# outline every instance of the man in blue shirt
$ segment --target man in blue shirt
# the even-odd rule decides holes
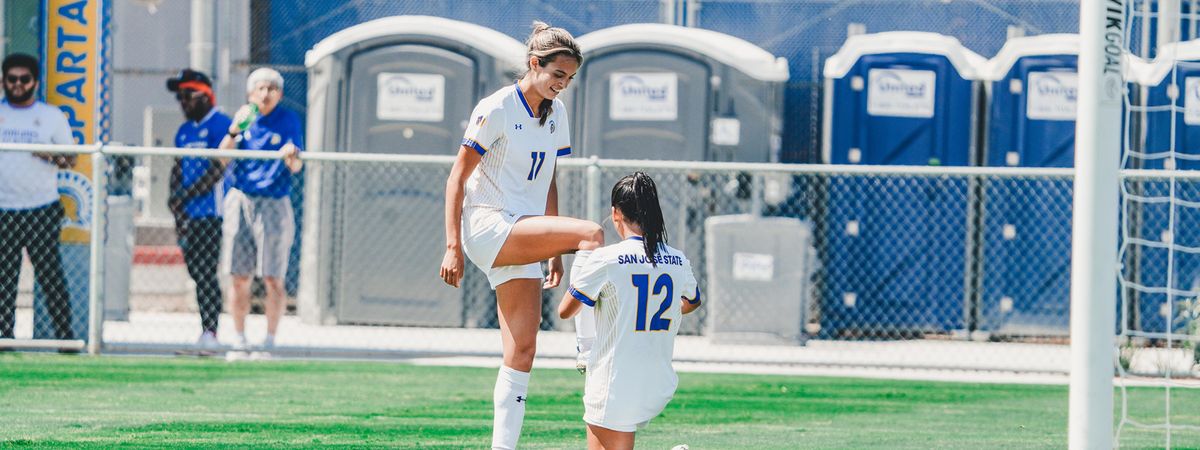
[[[303,131],[298,114],[278,104],[282,98],[283,79],[279,72],[269,68],[260,68],[251,73],[246,81],[249,104],[239,110],[220,145],[221,149],[233,149],[277,151],[280,159],[236,159],[230,166],[231,189],[225,200],[222,253],[222,267],[232,278],[231,309],[237,334],[234,341],[234,351],[245,351],[248,346],[244,333],[245,319],[250,307],[250,283],[253,276],[261,277],[266,289],[265,313],[267,317],[267,333],[260,350],[267,352],[273,349],[279,321],[287,305],[283,279],[287,270],[289,252],[295,235],[294,215],[290,200],[291,176],[303,168],[298,154],[303,146]]]
[[[217,161],[198,157],[176,158],[170,178],[171,193],[168,202],[175,217],[177,236],[190,275],[196,284],[196,294],[203,330],[197,342],[201,352],[209,352],[219,346],[216,335],[222,300],[217,271],[221,245],[222,209],[224,190],[222,179],[223,166]],[[217,109],[211,81],[204,73],[185,68],[176,76],[167,80],[167,89],[174,93],[187,120],[179,127],[175,137],[175,147],[217,149],[233,121]]]

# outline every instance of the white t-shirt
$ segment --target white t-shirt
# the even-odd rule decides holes
[[[33,209],[47,205],[59,199],[57,181],[58,167],[27,152],[0,152],[0,209],[11,210]],[[73,144],[74,142],[66,117],[59,109],[39,101],[28,107],[15,107],[5,102],[0,102],[0,142],[30,144]]]
[[[570,130],[565,105],[558,99],[553,100],[552,112],[544,125],[539,125],[540,119],[533,117],[533,109],[537,105],[529,105],[516,84],[501,89],[480,101],[472,113],[462,144],[473,149],[482,155],[482,161],[465,183],[464,208],[479,207],[492,208],[520,216],[533,215],[544,215],[548,191],[556,166],[556,158],[570,155]]]
[[[664,245],[655,256],[657,267],[648,262],[641,237],[632,237],[621,242],[595,250],[577,273],[571,273],[571,293],[578,301],[595,308],[596,338],[589,363],[584,399],[587,410],[584,420],[592,424],[631,426],[648,421],[659,414],[674,394],[678,379],[672,367],[674,338],[678,333],[682,316],[681,301],[700,302],[697,284],[689,259],[676,249]]]

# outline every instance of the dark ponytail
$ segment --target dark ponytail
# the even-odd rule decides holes
[[[661,247],[667,243],[667,236],[662,213],[655,184],[651,177],[643,172],[638,171],[619,180],[614,186],[611,194],[612,206],[620,211],[631,222],[637,225],[642,229],[645,252],[652,265],[656,266],[654,259]]]
[[[562,28],[554,27],[540,21],[534,21],[532,26],[533,30],[526,43],[527,47],[527,56],[537,57],[539,66],[544,67],[555,60],[559,55],[563,55],[574,58],[581,65],[583,61],[582,53],[571,34]],[[539,125],[544,126],[552,110],[553,100],[545,99],[536,107],[540,118]]]

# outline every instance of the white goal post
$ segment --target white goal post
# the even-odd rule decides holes
[[[1113,447],[1113,366],[1116,312],[1120,143],[1122,136],[1121,114],[1125,87],[1122,70],[1126,31],[1125,0],[1082,0],[1080,14],[1080,52],[1078,62],[1079,81],[1072,233],[1071,318],[1071,364],[1069,402],[1069,448],[1074,449],[1105,449]]]

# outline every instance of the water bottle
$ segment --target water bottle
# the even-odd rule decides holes
[[[237,125],[240,130],[246,130],[259,116],[259,110],[256,104],[250,102],[247,106],[250,113],[242,120],[237,123]]]

